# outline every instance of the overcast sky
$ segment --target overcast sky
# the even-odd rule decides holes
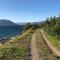
[[[41,21],[46,19],[46,17],[54,16],[60,14],[60,0],[0,0],[0,19],[8,19],[14,22],[36,22]]]

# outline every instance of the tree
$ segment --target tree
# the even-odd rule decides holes
[[[35,29],[39,28],[38,24],[32,24],[32,28]]]
[[[26,25],[25,23],[24,29],[25,31],[31,28],[33,26],[29,23],[27,23]]]

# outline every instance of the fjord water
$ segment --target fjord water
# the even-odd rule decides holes
[[[0,39],[11,37],[15,36],[19,34],[23,31],[23,26],[0,26]]]

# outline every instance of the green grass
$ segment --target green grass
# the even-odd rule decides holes
[[[40,32],[40,29],[39,29],[36,34],[36,39],[35,37],[36,41],[36,44],[37,50],[39,54],[40,60],[60,60],[60,58],[55,57],[53,54],[53,53],[50,52],[45,43]]]
[[[32,32],[31,34],[32,30],[33,29],[29,29],[29,30],[25,32],[21,35],[19,35],[12,39],[12,41],[8,41],[5,43],[3,44],[5,45],[1,45],[0,48],[0,60],[29,60],[30,56],[29,57],[30,51],[29,51],[31,36],[32,38]]]
[[[45,37],[50,41],[52,45],[58,49],[60,52],[60,40],[55,37],[57,36],[52,36],[50,35],[46,32],[44,32]]]
[[[12,59],[17,60],[23,59],[26,60],[27,59],[27,55],[28,51],[27,48],[23,47],[18,48],[16,47],[13,47],[9,48],[4,48],[0,50],[1,54],[0,52],[0,60],[14,60]]]

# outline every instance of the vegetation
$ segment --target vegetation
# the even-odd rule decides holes
[[[56,37],[56,38],[60,39],[60,17],[50,17],[49,19],[48,17],[45,23],[45,29],[48,33],[49,34]]]
[[[5,43],[3,44],[5,45],[1,45],[0,48],[0,60],[29,60],[30,58],[30,42],[32,34],[32,32],[31,34],[32,29],[29,29],[29,30],[23,33],[23,34],[16,37],[11,40],[10,40]]]
[[[31,28],[34,29],[35,29],[39,28],[38,24],[35,24],[27,23],[24,28],[24,32],[25,31]]]
[[[36,29],[40,27],[42,27],[46,30],[44,31],[48,33],[45,33],[49,41],[51,41],[54,46],[56,46],[60,51],[60,41],[59,43],[60,37],[60,17],[49,17],[51,18],[46,18],[48,19],[39,26],[40,25],[36,24],[27,23],[24,28],[24,32],[22,32],[22,35],[19,35],[13,38],[0,46],[0,60],[29,60],[31,58],[30,55],[31,57],[30,52],[30,44],[32,35],[35,30]],[[35,36],[36,40],[36,46],[38,50],[39,55],[41,60],[59,60],[60,58],[55,57],[48,49],[44,41],[43,40],[42,36],[40,32],[40,28],[36,34],[36,38]]]
[[[29,23],[27,23],[24,27],[24,29],[25,31],[31,28],[33,26]]]
[[[51,18],[47,18],[46,22],[45,20],[45,26],[44,27],[45,31],[44,29],[45,33],[44,33],[46,37],[47,39],[48,37],[48,39],[54,47],[56,47],[60,52],[60,17],[49,17]]]
[[[37,27],[37,25],[33,24],[35,25],[32,25],[29,23],[25,25],[25,31],[21,33],[23,34],[21,35],[19,35],[6,42],[3,44],[1,44],[0,49],[0,60],[29,60],[30,58],[30,43],[32,35],[32,34],[35,30]]]
[[[44,41],[40,32],[40,29],[39,29],[36,34],[36,38],[35,36],[36,42],[36,46],[39,54],[40,60],[60,60],[60,58],[57,57],[52,54],[54,53],[50,52],[50,51],[45,43],[45,41]]]

